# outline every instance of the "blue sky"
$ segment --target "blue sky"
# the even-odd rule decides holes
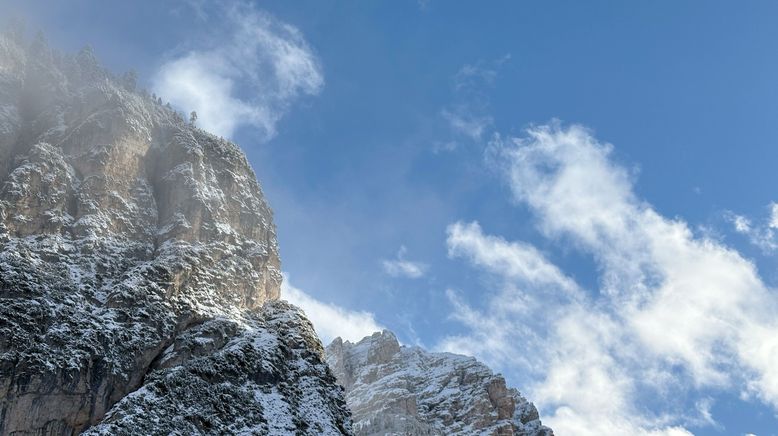
[[[778,244],[777,172],[778,150],[778,4],[771,2],[446,2],[440,1],[211,3],[207,1],[59,2],[0,0],[5,10],[25,16],[31,29],[43,28],[53,46],[71,52],[89,43],[112,71],[138,70],[142,84],[186,112],[197,109],[200,125],[229,137],[244,148],[275,210],[288,296],[306,308],[326,341],[339,334],[355,339],[375,328],[390,327],[407,345],[474,354],[497,369],[539,405],[543,418],[561,434],[631,434],[770,435],[778,433],[778,343],[776,251]]]

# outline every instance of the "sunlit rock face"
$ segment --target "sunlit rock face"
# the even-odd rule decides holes
[[[236,145],[193,127],[161,101],[136,90],[133,77],[116,78],[101,68],[88,49],[73,57],[54,53],[39,39],[31,43],[6,35],[0,37],[0,434],[71,434],[86,430],[116,434],[149,434],[153,427],[180,434],[248,432],[322,434],[351,432],[342,392],[325,366],[320,344],[308,321],[294,307],[277,302],[282,279],[273,217],[247,159]],[[302,403],[315,407],[314,411],[296,407]]]
[[[363,339],[356,344],[336,338],[326,349],[327,362],[346,391],[347,404],[351,408],[355,435],[506,435],[553,436],[553,432],[541,424],[536,407],[513,389],[507,387],[504,378],[473,358],[447,353],[430,353],[418,347],[401,346],[392,332],[386,330]]]

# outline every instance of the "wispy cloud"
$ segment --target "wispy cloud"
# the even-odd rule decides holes
[[[511,59],[511,54],[506,54],[497,59],[489,61],[480,60],[473,64],[465,64],[453,77],[455,90],[464,92],[482,94],[485,88],[493,86],[496,79],[497,79],[500,68]]]
[[[490,116],[482,115],[473,112],[471,108],[467,106],[459,106],[451,108],[443,109],[441,112],[442,117],[447,121],[451,129],[457,134],[464,135],[474,141],[480,141],[487,129],[492,125],[493,121]]]
[[[337,337],[354,342],[356,342],[373,333],[385,329],[375,319],[375,315],[369,312],[348,310],[334,304],[320,301],[303,291],[291,285],[288,275],[284,275],[281,292],[282,298],[302,308],[313,325],[322,342],[326,345]]]
[[[444,351],[486,357],[490,363],[500,366],[522,367],[523,372],[531,373],[537,377],[544,376],[536,369],[545,365],[547,357],[539,353],[526,353],[527,349],[542,349],[553,326],[552,320],[561,314],[559,310],[583,299],[584,295],[578,285],[545,257],[539,250],[527,243],[507,241],[503,238],[484,234],[479,224],[458,222],[449,226],[447,242],[449,256],[465,258],[473,265],[502,279],[495,291],[484,292],[487,296],[485,307],[480,310],[472,308],[457,291],[449,289],[446,294],[454,309],[450,317],[468,327],[467,334],[448,336],[437,347]],[[522,348],[511,345],[521,337]]]
[[[702,235],[695,235],[683,220],[665,218],[634,194],[632,173],[611,159],[612,146],[596,140],[588,130],[579,126],[563,128],[556,124],[530,128],[525,138],[495,139],[490,154],[508,182],[515,198],[534,211],[540,231],[552,241],[565,242],[593,257],[599,267],[601,288],[586,295],[568,292],[578,286],[531,245],[482,234],[480,227],[458,223],[449,228],[449,249],[505,282],[502,291],[489,294],[485,307],[476,307],[449,293],[454,309],[452,316],[466,324],[469,333],[446,339],[440,347],[468,351],[504,367],[507,362],[523,362],[541,381],[531,386],[531,396],[543,407],[547,422],[561,434],[594,434],[690,435],[683,425],[716,425],[707,396],[694,400],[695,391],[724,390],[759,399],[778,408],[778,370],[773,363],[778,359],[778,324],[775,320],[776,295],[764,285],[753,264],[735,251]],[[665,407],[651,414],[639,405],[646,397],[687,399],[665,402]]]
[[[550,286],[569,295],[577,295],[580,291],[576,283],[545,258],[543,254],[530,244],[518,242],[509,242],[500,237],[485,235],[477,222],[466,224],[458,221],[447,228],[447,242],[449,256],[454,257],[460,256],[468,258],[473,264],[520,283],[532,285],[533,288]]]
[[[405,257],[407,250],[405,246],[401,246],[397,254],[396,259],[384,260],[381,262],[385,273],[393,277],[402,277],[414,279],[423,277],[428,269],[428,265],[418,262],[407,260]]]
[[[725,213],[725,218],[731,222],[736,232],[747,237],[748,241],[766,253],[772,253],[778,249],[778,203],[773,202],[768,207],[769,211],[769,215],[767,219],[755,224],[747,217],[730,212]]]
[[[221,6],[209,12],[208,20],[224,34],[214,35],[212,45],[191,50],[164,63],[153,78],[153,90],[178,108],[188,112],[193,110],[197,112],[200,126],[216,134],[230,137],[239,125],[253,125],[265,139],[274,137],[276,124],[288,111],[292,103],[302,96],[318,94],[324,83],[322,70],[318,60],[298,29],[244,3],[237,2],[227,6]],[[195,2],[198,15],[206,15],[204,2]]]
[[[456,149],[460,141],[480,142],[488,135],[494,124],[493,118],[488,114],[489,102],[488,91],[492,88],[500,70],[505,63],[510,60],[511,56],[507,54],[498,59],[490,61],[481,60],[475,63],[462,66],[452,78],[453,86],[453,102],[440,110],[440,115],[448,126],[452,134],[452,139],[436,144],[435,152],[450,151]]]
[[[431,3],[431,0],[417,0],[417,4],[418,4],[420,10],[425,11],[428,9]]]

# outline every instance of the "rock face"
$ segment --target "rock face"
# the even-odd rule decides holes
[[[151,96],[134,90],[133,76],[116,78],[101,68],[88,49],[73,57],[53,53],[40,38],[28,44],[6,34],[0,37],[0,434],[67,435],[84,431],[109,434],[195,433],[324,434],[350,433],[350,422],[341,391],[324,363],[322,347],[306,318],[292,306],[278,302],[281,278],[273,217],[247,159],[237,146],[185,123],[177,113]]]
[[[310,323],[299,310],[285,302],[267,302],[260,312],[245,316],[243,326],[232,319],[211,319],[184,332],[152,365],[152,370],[141,388],[127,396],[114,406],[100,424],[87,430],[87,435],[188,434],[208,433],[221,434],[290,435],[295,434],[327,435],[351,433],[342,393],[321,357],[323,350]]]
[[[326,349],[327,361],[341,384],[345,387],[347,402],[352,412],[355,435],[512,435],[553,436],[553,432],[541,424],[536,408],[515,390],[507,387],[504,379],[473,358],[447,353],[430,353],[418,347],[400,346],[396,338],[391,332],[385,330],[363,339],[356,344],[336,338]]]

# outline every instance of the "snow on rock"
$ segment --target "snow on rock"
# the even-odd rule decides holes
[[[401,346],[392,332],[385,330],[364,338],[356,344],[336,338],[326,349],[327,362],[346,391],[347,404],[351,410],[355,435],[507,435],[552,436],[553,432],[541,424],[536,408],[514,389],[506,387],[504,378],[473,358],[447,353],[430,353],[418,347]]]
[[[332,387],[336,382],[322,358],[323,351],[309,322],[299,310],[284,301],[267,302],[260,310],[249,313],[240,321],[224,318],[211,319],[191,328],[177,338],[155,363],[142,388],[127,396],[114,406],[100,424],[86,431],[85,435],[186,434],[211,433],[215,434],[284,435],[296,434],[337,435],[350,433],[349,421],[342,418],[349,415],[341,391]]]
[[[53,53],[40,38],[30,43],[0,35],[0,434],[70,435],[86,430],[108,434],[284,433],[321,434],[351,432],[340,389],[323,363],[321,345],[306,319],[294,307],[277,302],[282,277],[272,213],[245,156],[236,145],[189,125],[172,109],[101,68],[88,48],[73,56]]]

